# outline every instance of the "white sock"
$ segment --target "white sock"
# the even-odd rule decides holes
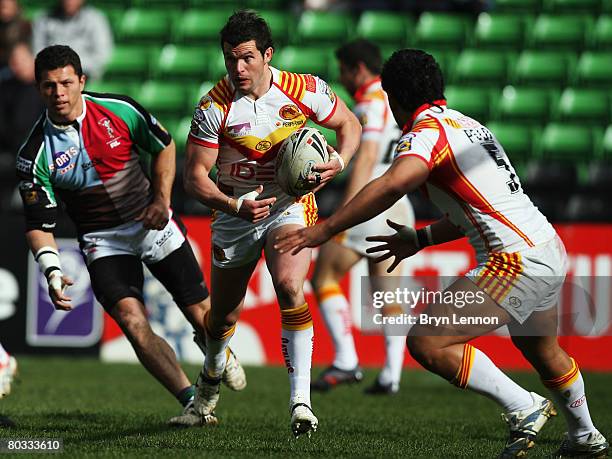
[[[530,393],[517,384],[500,370],[483,352],[469,344],[465,344],[462,362],[456,376],[452,382],[459,387],[469,389],[486,396],[498,403],[506,413],[529,408],[534,403]]]
[[[572,440],[576,440],[596,430],[590,415],[586,398],[584,380],[573,358],[572,360],[572,367],[566,374],[551,380],[543,381],[544,384],[550,391],[557,407],[561,410],[566,420],[568,428],[568,435]]]
[[[8,365],[9,361],[9,355],[0,343],[0,366],[3,366]]]
[[[385,335],[385,339],[386,357],[385,364],[378,378],[379,382],[383,385],[394,384],[399,384],[404,360],[404,356],[406,337],[404,336],[391,336]],[[385,333],[387,330],[385,327]]]
[[[229,342],[235,331],[235,325],[230,329],[224,333],[218,334],[210,330],[208,318],[209,318],[209,313],[205,317],[206,339],[206,350],[204,362],[204,366],[209,377],[216,378],[220,378],[224,371],[227,359],[227,350]]]
[[[358,359],[352,334],[350,306],[337,283],[327,285],[317,292],[319,300],[319,307],[325,323],[334,343],[335,353],[334,366],[343,370],[353,370],[358,364]]]
[[[297,399],[311,407],[310,394],[311,366],[313,346],[314,331],[312,323],[312,319],[307,304],[297,308],[281,310],[282,326],[281,342],[282,346],[282,352],[288,372],[290,384],[290,401]]]

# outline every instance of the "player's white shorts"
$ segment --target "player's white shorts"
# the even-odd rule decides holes
[[[113,228],[87,233],[80,237],[80,247],[85,256],[88,265],[99,258],[118,255],[131,255],[137,257],[147,264],[155,263],[163,259],[182,245],[185,240],[184,234],[171,215],[168,224],[161,230],[149,230],[144,228],[141,222],[129,222]]]
[[[380,244],[376,242],[368,242],[364,239],[369,236],[394,234],[394,230],[387,225],[386,220],[389,219],[400,224],[414,227],[415,223],[414,213],[412,207],[408,198],[402,198],[391,207],[384,212],[378,215],[372,219],[349,229],[333,239],[346,247],[355,251],[363,256],[372,257],[376,257],[380,254],[367,254],[366,249]]]
[[[317,220],[317,208],[314,196],[311,192],[300,200],[276,211],[269,217],[263,221],[255,224],[225,213],[217,212],[211,226],[212,234],[213,255],[212,259],[215,266],[223,268],[239,267],[254,261],[260,257],[265,244],[268,233],[276,228],[287,225],[313,226]]]
[[[518,252],[509,253],[499,252],[490,254],[487,260],[468,272],[466,276],[486,291],[488,295],[521,324],[535,311],[542,311],[552,308],[557,304],[565,278],[568,266],[568,261],[564,245],[559,237],[555,236],[552,240]]]

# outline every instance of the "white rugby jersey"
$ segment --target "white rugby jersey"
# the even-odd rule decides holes
[[[380,78],[378,77],[365,84],[357,90],[353,97],[356,103],[352,110],[362,125],[362,133],[361,140],[371,140],[378,143],[377,161],[373,170],[372,179],[380,176],[386,171],[392,162],[395,148],[401,135],[401,131],[394,120],[388,102],[388,98],[382,87]]]
[[[313,75],[292,73],[271,68],[273,82],[268,92],[255,101],[236,90],[227,76],[216,84],[200,101],[194,112],[189,137],[192,142],[208,147],[220,149],[217,160],[218,173],[217,184],[221,191],[231,196],[243,195],[261,185],[265,186],[261,198],[277,196],[277,205],[294,202],[295,198],[285,194],[275,181],[275,159],[282,142],[296,130],[304,126],[309,118],[321,125],[331,118],[337,106],[337,97],[326,82]]]
[[[544,216],[523,192],[519,179],[503,148],[488,128],[462,113],[447,108],[444,99],[432,105],[427,104],[418,108],[403,129],[404,133],[396,149],[396,159],[406,156],[414,156],[423,160],[431,171],[423,190],[437,207],[465,234],[476,251],[479,262],[490,252],[515,252],[551,240],[556,234],[554,229]]]

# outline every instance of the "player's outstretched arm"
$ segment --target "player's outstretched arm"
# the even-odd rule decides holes
[[[209,207],[244,219],[256,223],[270,216],[270,208],[276,200],[274,197],[260,200],[254,200],[263,190],[262,186],[241,197],[230,197],[220,191],[216,184],[210,179],[209,174],[216,161],[219,149],[201,146],[188,139],[186,151],[184,174],[184,184],[186,192],[193,196]]]
[[[152,201],[135,220],[143,222],[143,226],[147,229],[161,230],[165,227],[169,220],[169,211],[171,200],[171,193],[176,170],[176,149],[174,141],[170,141],[172,142],[167,146],[153,158],[152,169],[152,183],[154,196]]]
[[[361,126],[358,120],[341,99],[338,99],[336,111],[322,126],[335,130],[337,142],[336,150],[330,152],[330,161],[326,163],[314,167],[313,169],[321,173],[321,184],[313,191],[317,191],[346,167],[359,146],[361,134]]]
[[[368,248],[365,252],[370,253],[386,252],[373,260],[377,263],[381,262],[393,256],[394,260],[387,270],[390,273],[397,267],[402,260],[411,256],[428,246],[440,244],[464,237],[464,234],[447,219],[445,218],[418,230],[408,226],[401,225],[390,220],[387,220],[387,224],[397,232],[392,235],[380,235],[367,237],[366,240],[370,242],[381,242],[382,244],[377,246]]]
[[[72,305],[70,304],[71,298],[65,294],[65,288],[73,284],[72,280],[62,273],[58,249],[53,234],[40,230],[31,230],[26,233],[26,240],[41,270],[47,279],[50,297],[56,309],[65,310],[72,310]]]
[[[427,178],[430,170],[420,158],[406,156],[396,160],[385,174],[369,183],[347,204],[340,209],[324,222],[315,226],[301,229],[287,233],[277,239],[274,247],[282,253],[289,251],[296,255],[304,247],[315,247],[329,240],[332,236],[358,224],[367,221],[391,207],[395,202],[422,184]]]

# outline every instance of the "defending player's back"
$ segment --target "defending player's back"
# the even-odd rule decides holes
[[[430,175],[422,189],[447,217],[466,235],[480,258],[491,251],[518,251],[552,239],[556,233],[546,218],[524,193],[518,177],[502,146],[488,128],[471,118],[455,110],[448,109],[443,99],[432,106],[424,106],[416,111],[414,117],[405,127],[396,151],[396,157],[415,156],[423,160],[430,170]]]

